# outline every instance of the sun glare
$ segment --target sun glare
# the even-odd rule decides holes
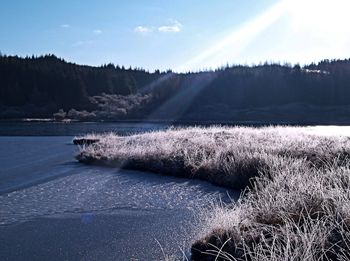
[[[286,52],[286,58],[291,61],[295,60],[306,63],[327,58],[344,58],[344,54],[349,53],[350,49],[350,16],[347,14],[350,9],[350,1],[346,0],[310,0],[306,1],[300,0],[288,0],[288,7],[287,16],[289,23],[289,33],[292,39],[290,45],[290,53]],[[296,48],[295,45],[304,47],[301,50]]]
[[[285,61],[306,63],[330,57],[340,57],[345,53],[349,51],[350,41],[350,16],[347,14],[350,9],[350,0],[281,0],[271,7],[242,25],[230,32],[224,37],[220,39],[213,45],[203,49],[199,53],[176,68],[176,71],[183,71],[196,70],[206,68],[216,68],[230,62],[241,61],[243,53],[253,54],[263,60],[272,59],[275,61]],[[263,48],[256,48],[253,50],[246,50],[253,41],[259,42],[259,36],[267,29],[274,26],[278,26],[281,17],[286,23],[283,35],[276,33],[270,41],[269,45],[270,51]],[[250,57],[246,58],[248,63]]]
[[[350,0],[306,0],[288,0],[288,13],[292,27],[295,31],[308,31],[314,34],[319,33],[323,36],[325,34],[335,35],[339,37],[349,32],[349,27],[350,17],[348,13],[350,9]]]

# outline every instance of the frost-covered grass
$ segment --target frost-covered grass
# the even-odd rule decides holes
[[[77,156],[78,160],[85,163],[109,165],[144,170],[185,177],[205,179],[215,184],[237,189],[246,189],[243,197],[236,203],[224,206],[217,206],[203,216],[199,240],[192,245],[192,260],[348,260],[350,256],[350,166],[349,162],[350,152],[350,139],[346,137],[325,137],[306,134],[298,128],[270,127],[257,129],[249,128],[210,127],[200,128],[172,129],[123,137],[109,134],[98,137],[99,141],[88,146],[83,146]]]
[[[194,243],[192,247],[193,260],[215,260],[215,256],[220,256],[219,260],[331,260],[350,260],[350,173],[349,164],[340,167],[336,159],[331,165],[320,168],[310,167],[306,160],[300,159],[276,158],[268,172],[263,172],[261,177],[255,182],[255,186],[236,203],[228,206],[217,206],[202,216],[202,231],[199,236],[200,240]]]
[[[111,133],[100,136],[96,135],[88,136],[87,139],[99,140],[90,146],[83,146],[76,158],[83,163],[110,165],[184,177],[197,178],[207,180],[215,184],[241,190],[250,184],[251,179],[270,166],[270,161],[277,157],[306,158],[309,165],[321,166],[337,157],[340,163],[350,155],[350,140],[346,137],[319,137],[300,133],[297,128],[268,127],[259,129],[239,127],[235,128],[221,127],[201,128],[172,129],[128,136],[118,136]]]

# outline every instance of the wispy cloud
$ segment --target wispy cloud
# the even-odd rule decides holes
[[[97,35],[100,34],[102,34],[104,32],[100,29],[97,29],[93,30],[93,33]]]
[[[172,19],[170,19],[167,24],[156,27],[154,26],[145,26],[141,25],[134,28],[134,32],[142,34],[147,34],[155,32],[164,33],[177,33],[181,31],[182,29],[182,25],[179,21]]]
[[[176,33],[180,32],[182,28],[182,24],[179,21],[171,19],[171,20],[168,21],[171,22],[167,25],[165,25],[158,27],[158,31],[162,33]]]
[[[89,45],[94,44],[94,41],[92,40],[86,40],[84,41],[78,41],[72,44],[73,48],[74,47]]]
[[[61,24],[60,27],[63,28],[69,28],[72,27],[68,24]]]
[[[153,32],[154,28],[153,27],[143,26],[138,26],[134,28],[134,32],[144,34]]]

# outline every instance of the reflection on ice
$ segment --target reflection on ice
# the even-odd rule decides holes
[[[141,210],[194,210],[204,206],[220,198],[227,198],[226,190],[200,181],[181,179],[148,173],[103,168],[99,167],[83,167],[72,168],[72,175],[65,176],[57,179],[35,185],[6,194],[0,196],[1,213],[0,218],[0,224],[6,224],[26,221],[36,217],[40,217],[68,213],[91,213],[91,212],[108,214],[118,209]],[[93,216],[86,214],[82,218],[82,222],[88,222]]]

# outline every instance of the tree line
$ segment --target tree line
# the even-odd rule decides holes
[[[331,121],[346,121],[350,109],[350,59],[340,60],[325,60],[305,66],[271,63],[249,66],[235,65],[223,67],[216,70],[184,73],[174,73],[169,70],[165,72],[156,71],[152,73],[140,68],[126,68],[109,63],[98,67],[73,64],[52,55],[24,57],[0,55],[0,118],[46,117],[74,115],[77,120],[85,111],[88,119],[97,120],[101,119],[116,120],[131,119],[209,121],[278,121],[282,120],[300,122],[306,119],[317,122],[326,118]]]

